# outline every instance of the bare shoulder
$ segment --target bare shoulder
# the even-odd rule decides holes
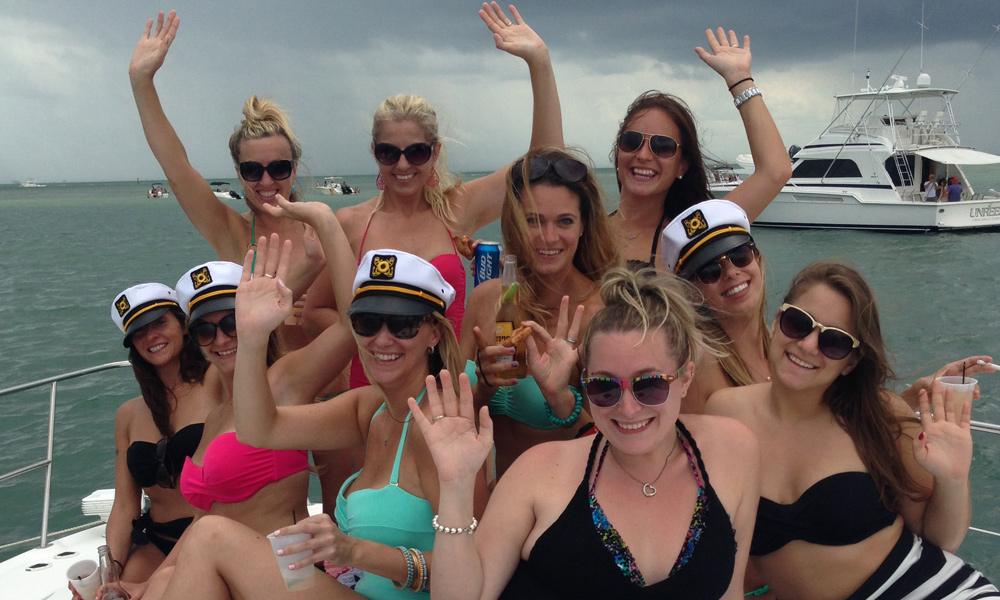
[[[726,416],[707,414],[705,415],[684,415],[682,421],[698,444],[703,453],[711,449],[721,450],[727,453],[743,453],[757,450],[757,437],[749,427],[737,419]]]
[[[770,388],[769,382],[747,386],[722,388],[714,392],[708,399],[705,406],[705,414],[735,418],[745,423],[750,422],[759,404],[766,396]]]
[[[144,400],[141,395],[126,401],[120,405],[116,412],[116,426],[126,425],[126,426],[143,413],[148,413],[148,408],[145,404]]]
[[[568,483],[574,486],[578,485],[586,464],[593,438],[589,436],[574,440],[546,442],[532,447],[517,458],[501,479],[497,486],[503,485],[505,480],[509,480],[508,484],[539,491],[543,493],[552,486],[560,486]]]
[[[898,418],[914,418],[918,415],[911,406],[897,394],[884,388],[881,393],[884,400],[888,403],[893,414]]]

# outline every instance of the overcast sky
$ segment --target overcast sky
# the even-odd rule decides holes
[[[0,1],[0,181],[93,181],[161,178],[162,174],[145,143],[128,82],[127,65],[147,18],[175,7],[181,20],[178,36],[155,81],[166,111],[196,167],[207,178],[235,176],[226,145],[248,95],[268,95],[287,110],[304,147],[303,163],[314,176],[375,172],[369,148],[372,110],[388,95],[405,91],[426,97],[439,113],[453,171],[493,170],[524,152],[529,139],[531,99],[526,65],[520,60],[495,49],[491,35],[477,16],[477,2],[368,0],[352,2],[322,0],[225,2],[181,0],[162,8],[149,2]],[[522,15],[549,45],[560,91],[567,143],[585,149],[599,168],[609,166],[607,157],[618,123],[632,98],[653,87],[679,95],[694,108],[705,149],[730,163],[749,146],[722,79],[696,57],[693,47],[705,44],[704,29],[721,25],[752,36],[753,73],[787,145],[803,145],[820,132],[833,113],[832,94],[850,91],[852,68],[859,88],[868,68],[878,84],[893,70],[915,83],[920,63],[920,0],[863,0],[860,4],[855,54],[855,1],[617,0],[527,0],[517,5]],[[923,63],[935,86],[956,87],[983,53],[953,104],[964,144],[1000,154],[1000,121],[997,110],[1000,75],[1000,35],[990,40],[1000,22],[998,0],[926,1]]]

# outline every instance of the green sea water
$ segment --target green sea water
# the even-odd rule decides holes
[[[146,199],[150,182],[50,184],[42,189],[0,185],[0,389],[68,371],[126,358],[119,332],[110,319],[110,302],[120,290],[139,282],[158,281],[171,285],[192,265],[215,258],[211,249],[189,223],[174,198]],[[754,234],[766,257],[768,294],[772,311],[795,272],[813,260],[832,257],[852,262],[868,279],[877,293],[886,337],[894,352],[896,372],[904,383],[950,360],[983,353],[1000,360],[1000,313],[995,305],[1000,289],[1000,233],[929,234],[883,234],[843,231],[798,231],[757,228]],[[96,489],[113,487],[113,421],[116,407],[139,392],[129,369],[122,369],[60,384],[55,429],[55,451],[50,530],[57,530],[90,521],[80,513],[80,499]],[[47,388],[0,398],[0,474],[44,459],[48,408]],[[44,472],[38,471],[0,485],[0,545],[39,535]],[[1000,532],[1000,437],[974,432],[973,493],[973,526]],[[1000,538],[971,531],[958,554],[1000,582]],[[983,398],[974,405],[973,419],[1000,424],[1000,373],[980,376]],[[977,190],[1000,189],[1000,168],[966,168]],[[618,203],[613,170],[597,171],[611,208]],[[373,175],[348,175],[345,179],[369,193],[375,190]],[[333,205],[367,199],[368,193],[357,196],[312,196]],[[501,240],[498,223],[479,232],[483,239]],[[0,559],[7,558],[22,549],[0,551]],[[310,499],[320,501],[316,484]],[[230,203],[240,210],[241,200]]]

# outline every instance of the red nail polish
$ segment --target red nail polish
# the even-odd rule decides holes
[[[924,438],[924,434],[925,433],[921,432],[918,437],[919,438],[917,439],[922,441]]]

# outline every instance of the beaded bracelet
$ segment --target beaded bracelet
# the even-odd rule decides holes
[[[407,579],[405,583],[400,583],[392,580],[393,586],[397,589],[402,589],[407,588],[413,585],[415,566],[413,557],[405,546],[398,546],[395,548],[401,551],[407,563]]]
[[[546,415],[551,423],[559,427],[567,427],[574,424],[578,419],[582,411],[583,401],[581,392],[577,388],[570,386],[569,391],[574,395],[575,403],[572,413],[565,419],[560,418],[555,415],[547,401],[543,403],[543,405]]]
[[[414,582],[409,588],[412,591],[416,593],[427,589],[429,582],[429,573],[423,553],[419,549],[410,548],[409,551],[415,557],[415,562],[419,568],[417,577]]]
[[[432,528],[439,533],[458,534],[467,533],[470,535],[474,532],[478,525],[477,518],[473,517],[472,522],[469,526],[456,528],[444,527],[438,523],[439,515],[435,515],[432,521]]]

